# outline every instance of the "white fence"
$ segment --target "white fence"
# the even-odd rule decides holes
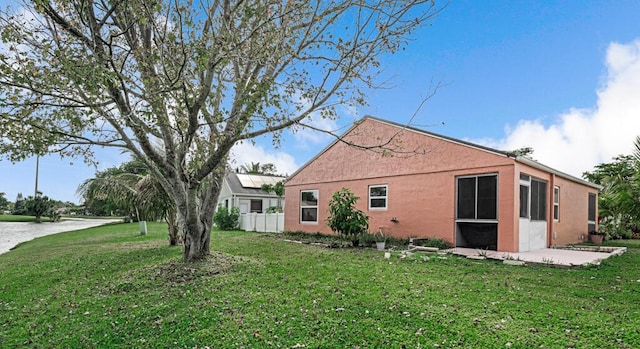
[[[268,232],[282,232],[284,229],[284,213],[244,213],[240,215],[240,229],[245,231]]]

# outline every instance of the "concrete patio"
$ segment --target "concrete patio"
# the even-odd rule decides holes
[[[564,248],[548,248],[525,252],[512,253],[478,249],[458,247],[447,251],[450,253],[472,259],[485,259],[500,260],[507,264],[520,265],[539,264],[557,267],[576,267],[586,265],[599,265],[601,261],[610,257],[622,254],[626,251],[626,247],[609,247],[587,246],[573,246]]]

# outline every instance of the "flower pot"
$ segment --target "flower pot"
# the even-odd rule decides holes
[[[382,241],[384,242],[376,242],[376,244],[377,250],[381,251],[385,249],[386,243],[386,242]]]
[[[604,236],[605,235],[595,235],[591,234],[593,235],[589,235],[590,241],[594,244],[598,245],[602,244]]]

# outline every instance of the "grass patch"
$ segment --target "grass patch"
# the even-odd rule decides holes
[[[35,222],[36,219],[35,216],[17,215],[8,215],[0,214],[0,222]],[[41,219],[42,222],[49,222],[51,218],[43,216]]]
[[[555,269],[542,266],[514,267],[487,261],[477,261],[448,256],[422,259],[420,254],[402,260],[395,253],[389,261],[373,249],[326,249],[311,245],[289,243],[270,235],[240,232],[213,232],[212,237],[212,257],[199,263],[185,264],[180,261],[182,249],[168,247],[166,225],[158,223],[148,223],[149,235],[139,236],[137,223],[112,225],[43,237],[24,244],[21,248],[0,256],[0,347],[147,348],[373,348],[632,348],[640,346],[640,279],[637,266],[640,262],[640,244],[630,244],[627,253],[605,260],[601,266],[574,270]]]

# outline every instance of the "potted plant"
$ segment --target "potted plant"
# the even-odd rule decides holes
[[[604,239],[604,232],[592,231],[590,232],[589,233],[589,240],[594,244],[598,245],[602,244],[602,243]]]
[[[384,234],[382,230],[381,230],[374,234],[374,239],[376,243],[377,250],[381,251],[385,249],[386,248],[386,244],[388,237]]]

